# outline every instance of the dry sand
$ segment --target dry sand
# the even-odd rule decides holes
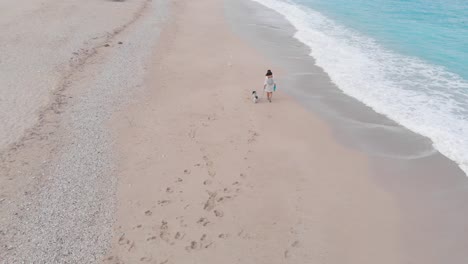
[[[165,16],[165,0],[79,1],[36,0],[11,2],[0,0],[0,49],[0,85],[6,88],[0,99],[0,150],[8,146],[7,151],[0,152],[0,263],[166,263],[325,263],[329,264],[398,263],[466,263],[466,182],[464,178],[442,178],[444,170],[433,172],[428,180],[424,171],[413,177],[405,166],[376,171],[366,156],[337,143],[328,124],[307,111],[283,92],[281,82],[271,104],[263,98],[256,105],[249,99],[252,89],[260,93],[265,70],[271,67],[279,81],[290,68],[282,69],[232,32],[224,16],[223,0],[170,0],[171,18],[166,24],[159,40],[159,26]],[[419,160],[421,167],[432,160]]]
[[[117,109],[131,100],[133,95],[141,89],[146,66],[145,62],[153,50],[159,34],[158,26],[164,16],[164,1],[135,0],[122,2],[110,1],[66,1],[46,0],[24,1],[0,1],[0,84],[1,88],[0,101],[0,263],[94,263],[101,260],[109,245],[114,214],[115,186],[112,146],[113,141],[105,124]]]
[[[53,0],[10,1],[0,0],[0,30],[2,35],[0,39],[0,84],[2,88],[0,98],[0,151],[5,149],[6,145],[16,142],[24,135],[24,131],[36,125],[39,120],[37,112],[42,110],[52,103],[54,98],[51,94],[57,92],[58,88],[63,85],[64,76],[71,74],[79,65],[83,64],[85,59],[94,53],[96,48],[103,45],[115,35],[120,32],[136,17],[141,13],[147,0],[140,0],[120,2],[107,0],[99,1],[89,1],[71,0],[66,2]]]
[[[120,157],[117,220],[115,224],[113,246],[103,263],[269,263],[401,263],[398,239],[399,211],[392,197],[372,183],[366,158],[360,154],[342,147],[335,142],[325,124],[306,111],[280,91],[275,94],[272,103],[267,103],[263,97],[259,104],[252,104],[250,97],[251,90],[261,91],[264,71],[269,67],[281,77],[281,70],[231,33],[223,15],[223,2],[216,0],[178,0],[171,3],[171,20],[164,28],[147,84],[147,92],[138,103],[116,115],[111,129],[117,132]]]

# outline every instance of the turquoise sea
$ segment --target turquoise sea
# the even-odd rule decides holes
[[[296,28],[295,38],[311,48],[310,56],[314,57],[318,66],[322,67],[328,74],[333,82],[345,93],[357,99],[382,114],[413,131],[431,139],[435,148],[458,164],[468,174],[468,0],[462,0],[303,0],[253,0],[278,12]]]
[[[408,56],[415,56],[433,64],[443,66],[449,71],[458,74],[468,80],[468,1],[464,0],[382,0],[359,0],[355,1],[343,0],[297,0],[296,2],[314,9],[334,20],[373,38],[384,47]]]

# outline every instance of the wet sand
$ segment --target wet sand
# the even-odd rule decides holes
[[[313,60],[287,51],[298,49],[307,52],[300,44],[282,37],[291,37],[288,25],[261,23],[261,19],[272,19],[250,1],[225,1],[207,0],[194,2],[179,0],[171,5],[173,17],[164,29],[156,54],[144,98],[114,120],[113,130],[118,132],[118,143],[121,155],[118,194],[119,199],[113,246],[103,263],[131,263],[139,261],[153,263],[398,263],[410,262],[439,263],[446,260],[462,264],[467,257],[461,245],[466,245],[465,236],[460,236],[466,229],[466,183],[463,173],[450,161],[432,150],[427,140],[409,133],[395,124],[342,96],[323,71],[313,65]],[[276,93],[271,104],[263,98],[255,105],[250,99],[251,90],[261,91],[263,72],[272,68],[283,89]],[[300,100],[301,95],[308,99],[323,96],[320,92],[311,93],[304,88],[312,86],[328,93],[329,102],[348,102],[341,111],[347,114],[333,119],[329,113],[332,108],[323,101],[310,108],[311,100]],[[364,124],[394,127],[399,136],[387,136],[368,129],[367,136],[358,134],[356,126],[349,126],[354,116]],[[388,144],[378,145],[364,139],[370,135],[383,138]],[[292,67],[306,73],[297,78]],[[346,132],[336,133],[339,127],[347,127]]]
[[[163,31],[160,44],[156,50],[145,96],[130,108],[116,116],[112,130],[117,131],[120,156],[117,220],[115,225],[113,247],[103,263],[133,263],[139,261],[151,263],[343,263],[368,263],[379,258],[379,263],[399,263],[401,255],[398,240],[399,210],[393,197],[373,183],[367,158],[356,151],[340,146],[334,139],[329,127],[281,91],[276,93],[271,104],[263,98],[256,105],[250,100],[250,92],[255,89],[261,93],[264,71],[271,67],[280,79],[286,71],[259,53],[231,31],[224,15],[223,1],[205,0],[196,2],[179,0],[171,4],[172,18]]]
[[[75,1],[34,0],[29,4],[0,2],[0,28],[7,29],[0,43],[17,64],[4,64],[5,54],[0,54],[0,66],[12,72],[0,80],[2,85],[14,83],[27,91],[23,84],[37,83],[37,89],[26,98],[8,97],[8,105],[18,99],[26,106],[0,128],[13,133],[1,139],[11,143],[0,155],[0,262],[5,263],[268,263],[427,263],[467,263],[468,178],[452,162],[433,150],[429,141],[410,132],[341,93],[308,55],[308,50],[292,38],[293,28],[275,13],[247,0],[173,0],[166,6],[165,1],[105,1],[80,5]],[[280,86],[269,104],[262,93],[264,72],[271,68]],[[28,30],[47,23],[54,34],[34,35]],[[249,96],[253,89],[260,93],[260,103],[254,104]],[[10,126],[15,119],[25,121],[18,127]],[[35,42],[43,53],[32,52]],[[42,74],[32,74],[29,69],[39,69]]]
[[[462,248],[468,245],[466,220],[468,209],[468,178],[456,163],[444,156],[434,149],[430,140],[409,130],[341,92],[322,69],[316,66],[313,58],[309,56],[310,49],[293,38],[295,30],[287,21],[280,19],[281,15],[252,1],[225,1],[225,11],[232,29],[263,54],[269,57],[288,71],[281,81],[285,84],[285,91],[304,107],[317,115],[329,125],[335,140],[344,146],[358,151],[367,156],[371,170],[371,178],[376,185],[393,196],[401,212],[400,220],[401,226],[398,228],[402,259],[425,263],[465,263],[468,259],[467,253]]]

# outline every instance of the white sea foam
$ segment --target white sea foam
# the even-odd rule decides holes
[[[468,174],[468,82],[455,74],[449,72],[442,67],[427,63],[417,58],[404,56],[385,49],[374,40],[358,32],[341,25],[318,12],[309,8],[297,5],[289,1],[273,0],[253,0],[272,9],[284,16],[297,30],[294,37],[311,48],[310,55],[316,59],[316,63],[326,71],[332,80],[341,90],[409,129],[431,139],[435,148],[443,154],[458,163],[461,168]]]

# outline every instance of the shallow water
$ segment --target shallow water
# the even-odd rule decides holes
[[[315,58],[317,65],[324,69],[333,81],[341,90],[407,128],[432,140],[434,147],[442,153],[459,164],[468,173],[468,95],[467,64],[468,44],[468,3],[464,1],[389,1],[356,1],[352,2],[340,0],[327,1],[319,0],[253,0],[276,11],[286,18],[297,30],[295,37],[311,49],[310,55]]]

